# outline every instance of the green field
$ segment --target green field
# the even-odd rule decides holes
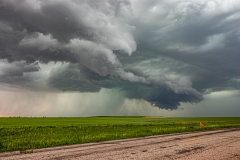
[[[128,138],[174,133],[198,131],[203,130],[212,130],[221,128],[236,127],[240,127],[240,117],[222,118],[176,118],[154,117],[99,117],[77,118],[21,118],[0,118],[0,152],[19,150],[22,151],[29,149],[41,148],[64,145],[103,141]],[[201,121],[205,125],[203,127],[198,126]]]

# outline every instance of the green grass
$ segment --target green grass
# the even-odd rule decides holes
[[[240,117],[236,118],[156,118],[134,117],[91,117],[87,118],[0,118],[0,152],[19,150],[21,151],[29,149],[41,148],[64,145],[85,143],[128,138],[156,135],[173,133],[188,132],[204,130],[212,130],[221,128],[236,127],[240,127]],[[201,121],[205,126],[203,127],[198,127]]]

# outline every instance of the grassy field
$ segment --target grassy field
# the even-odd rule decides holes
[[[64,145],[85,143],[128,138],[156,135],[173,133],[188,132],[204,130],[212,130],[221,128],[236,127],[240,127],[240,117],[232,118],[176,118],[154,117],[100,117],[78,118],[46,118],[0,118],[0,152],[19,150],[22,151],[29,149],[41,148]],[[198,126],[201,121],[204,125],[204,127]]]

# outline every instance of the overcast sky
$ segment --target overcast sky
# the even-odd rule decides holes
[[[202,116],[240,116],[240,0],[204,0],[198,1],[166,0],[41,0],[0,0],[0,116],[81,116],[116,115]]]

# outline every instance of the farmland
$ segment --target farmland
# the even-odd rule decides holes
[[[147,136],[165,134],[185,132],[190,132],[204,130],[212,130],[221,128],[236,127],[240,127],[240,117],[232,117],[227,118],[223,117],[205,118],[177,118],[155,117],[126,117],[97,117],[75,118],[49,118],[43,117],[39,118],[22,117],[0,118],[0,152],[19,150],[22,151],[29,149],[42,148],[47,147],[94,142],[105,141],[109,140],[130,138]],[[198,126],[201,121],[204,125],[204,127]]]

